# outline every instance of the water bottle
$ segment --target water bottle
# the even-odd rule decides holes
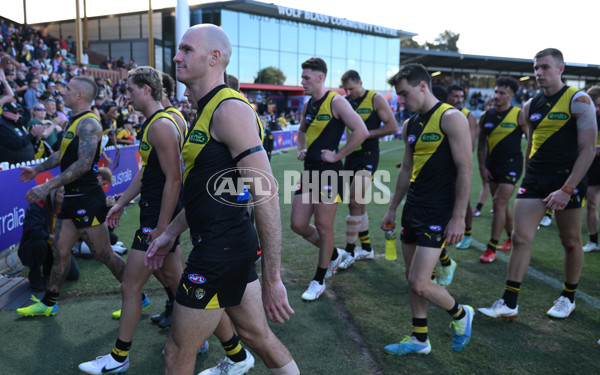
[[[397,260],[396,237],[396,233],[394,229],[392,229],[391,225],[387,225],[388,230],[385,231],[385,256],[386,260]]]

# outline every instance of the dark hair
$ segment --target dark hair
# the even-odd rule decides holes
[[[433,85],[431,89],[431,90],[433,94],[439,101],[443,102],[447,102],[447,92],[445,88],[443,86],[439,85]]]
[[[166,73],[162,72],[162,84],[165,91],[165,93],[166,97],[170,99],[173,95],[175,86],[175,83],[172,77]]]
[[[555,48],[547,48],[545,49],[540,51],[534,56],[534,60],[535,59],[541,58],[547,56],[552,56],[559,64],[560,65],[564,65],[564,59],[563,55],[561,51]]]
[[[464,94],[466,95],[466,91],[465,90],[462,86],[454,84],[452,85],[451,85],[447,88],[447,92],[448,94],[452,92],[453,91],[460,91]]]
[[[360,76],[358,72],[354,70],[349,70],[343,74],[341,78],[342,85],[343,84],[344,84],[348,82],[348,81],[352,81],[356,83],[360,82],[361,80]]]
[[[511,77],[499,77],[496,81],[496,82],[495,86],[500,87],[506,87],[510,88],[513,92],[515,95],[519,89],[519,85],[517,80]]]
[[[388,82],[391,86],[395,86],[405,79],[409,85],[413,86],[417,86],[421,80],[425,82],[430,89],[431,87],[431,78],[426,68],[421,64],[410,63],[406,65],[401,68],[399,72],[389,79]]]
[[[327,65],[324,60],[318,57],[312,57],[307,60],[301,64],[302,69],[310,69],[314,71],[322,72],[326,77],[327,73]]]
[[[227,78],[227,84],[233,89],[239,92],[240,86],[238,79],[235,76],[231,75],[228,75]]]

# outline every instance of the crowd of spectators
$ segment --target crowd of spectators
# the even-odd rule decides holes
[[[70,109],[64,106],[63,91],[72,77],[88,73],[85,58],[88,52],[84,49],[83,64],[71,63],[74,51],[71,37],[57,39],[46,35],[41,31],[30,27],[8,24],[0,17],[0,133],[5,134],[0,140],[0,163],[16,164],[46,157],[59,149],[63,131],[71,115]],[[145,119],[128,104],[126,96],[126,80],[120,80],[113,82],[109,79],[95,77],[99,92],[92,108],[100,119],[104,129],[103,147],[121,145],[131,145],[136,143],[138,133]],[[189,122],[194,118],[195,112],[186,100],[177,103],[173,97],[174,106],[182,112]],[[116,62],[107,56],[105,68],[129,68],[137,66],[132,59],[127,65],[122,57]],[[107,158],[108,163],[112,164],[113,160]],[[3,108],[9,109],[4,113]]]

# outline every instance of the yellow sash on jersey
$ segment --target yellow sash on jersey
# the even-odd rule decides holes
[[[332,107],[331,103],[332,103],[333,98],[339,94],[331,91],[327,93],[327,97],[326,98],[321,105],[318,112],[306,132],[306,143],[307,149],[316,140],[325,128],[333,118]]]
[[[521,109],[517,107],[512,107],[511,109],[505,116],[501,121],[500,124],[493,129],[488,136],[488,154],[491,154],[493,150],[500,142],[514,131],[518,126],[518,116]]]
[[[142,172],[144,171],[148,161],[151,152],[153,148],[148,139],[149,130],[152,124],[157,120],[161,118],[166,118],[174,123],[177,129],[178,125],[171,115],[162,111],[158,111],[154,116],[149,122],[145,128],[143,132],[141,141],[139,147],[139,153],[142,160]]]
[[[75,120],[69,125],[64,134],[63,138],[61,142],[61,159],[63,158],[64,154],[72,141],[76,137],[76,133],[77,127],[79,123],[82,119],[89,118],[93,118],[100,123],[100,121],[96,115],[92,112],[88,112]]]

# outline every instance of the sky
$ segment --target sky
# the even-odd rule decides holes
[[[453,2],[438,0],[422,0],[412,1],[386,0],[350,1],[346,0],[274,0],[265,2],[289,7],[396,29],[418,34],[415,40],[420,43],[431,42],[443,31],[448,30],[460,35],[458,42],[459,52],[466,54],[530,59],[540,50],[550,47],[561,49],[566,62],[573,63],[600,65],[600,49],[598,45],[598,24],[597,0],[580,0],[570,7],[566,1],[550,0],[506,0],[499,2],[483,2],[479,0],[458,0]],[[27,0],[28,23],[36,23],[75,17],[75,0]],[[117,8],[120,13],[147,9],[149,0],[87,0],[87,17],[110,14]],[[23,7],[3,7],[1,12],[3,16],[19,21],[23,19]],[[152,7],[156,9],[176,6],[177,0],[152,0]],[[214,1],[188,0],[190,5]],[[50,9],[47,4],[55,4]]]

